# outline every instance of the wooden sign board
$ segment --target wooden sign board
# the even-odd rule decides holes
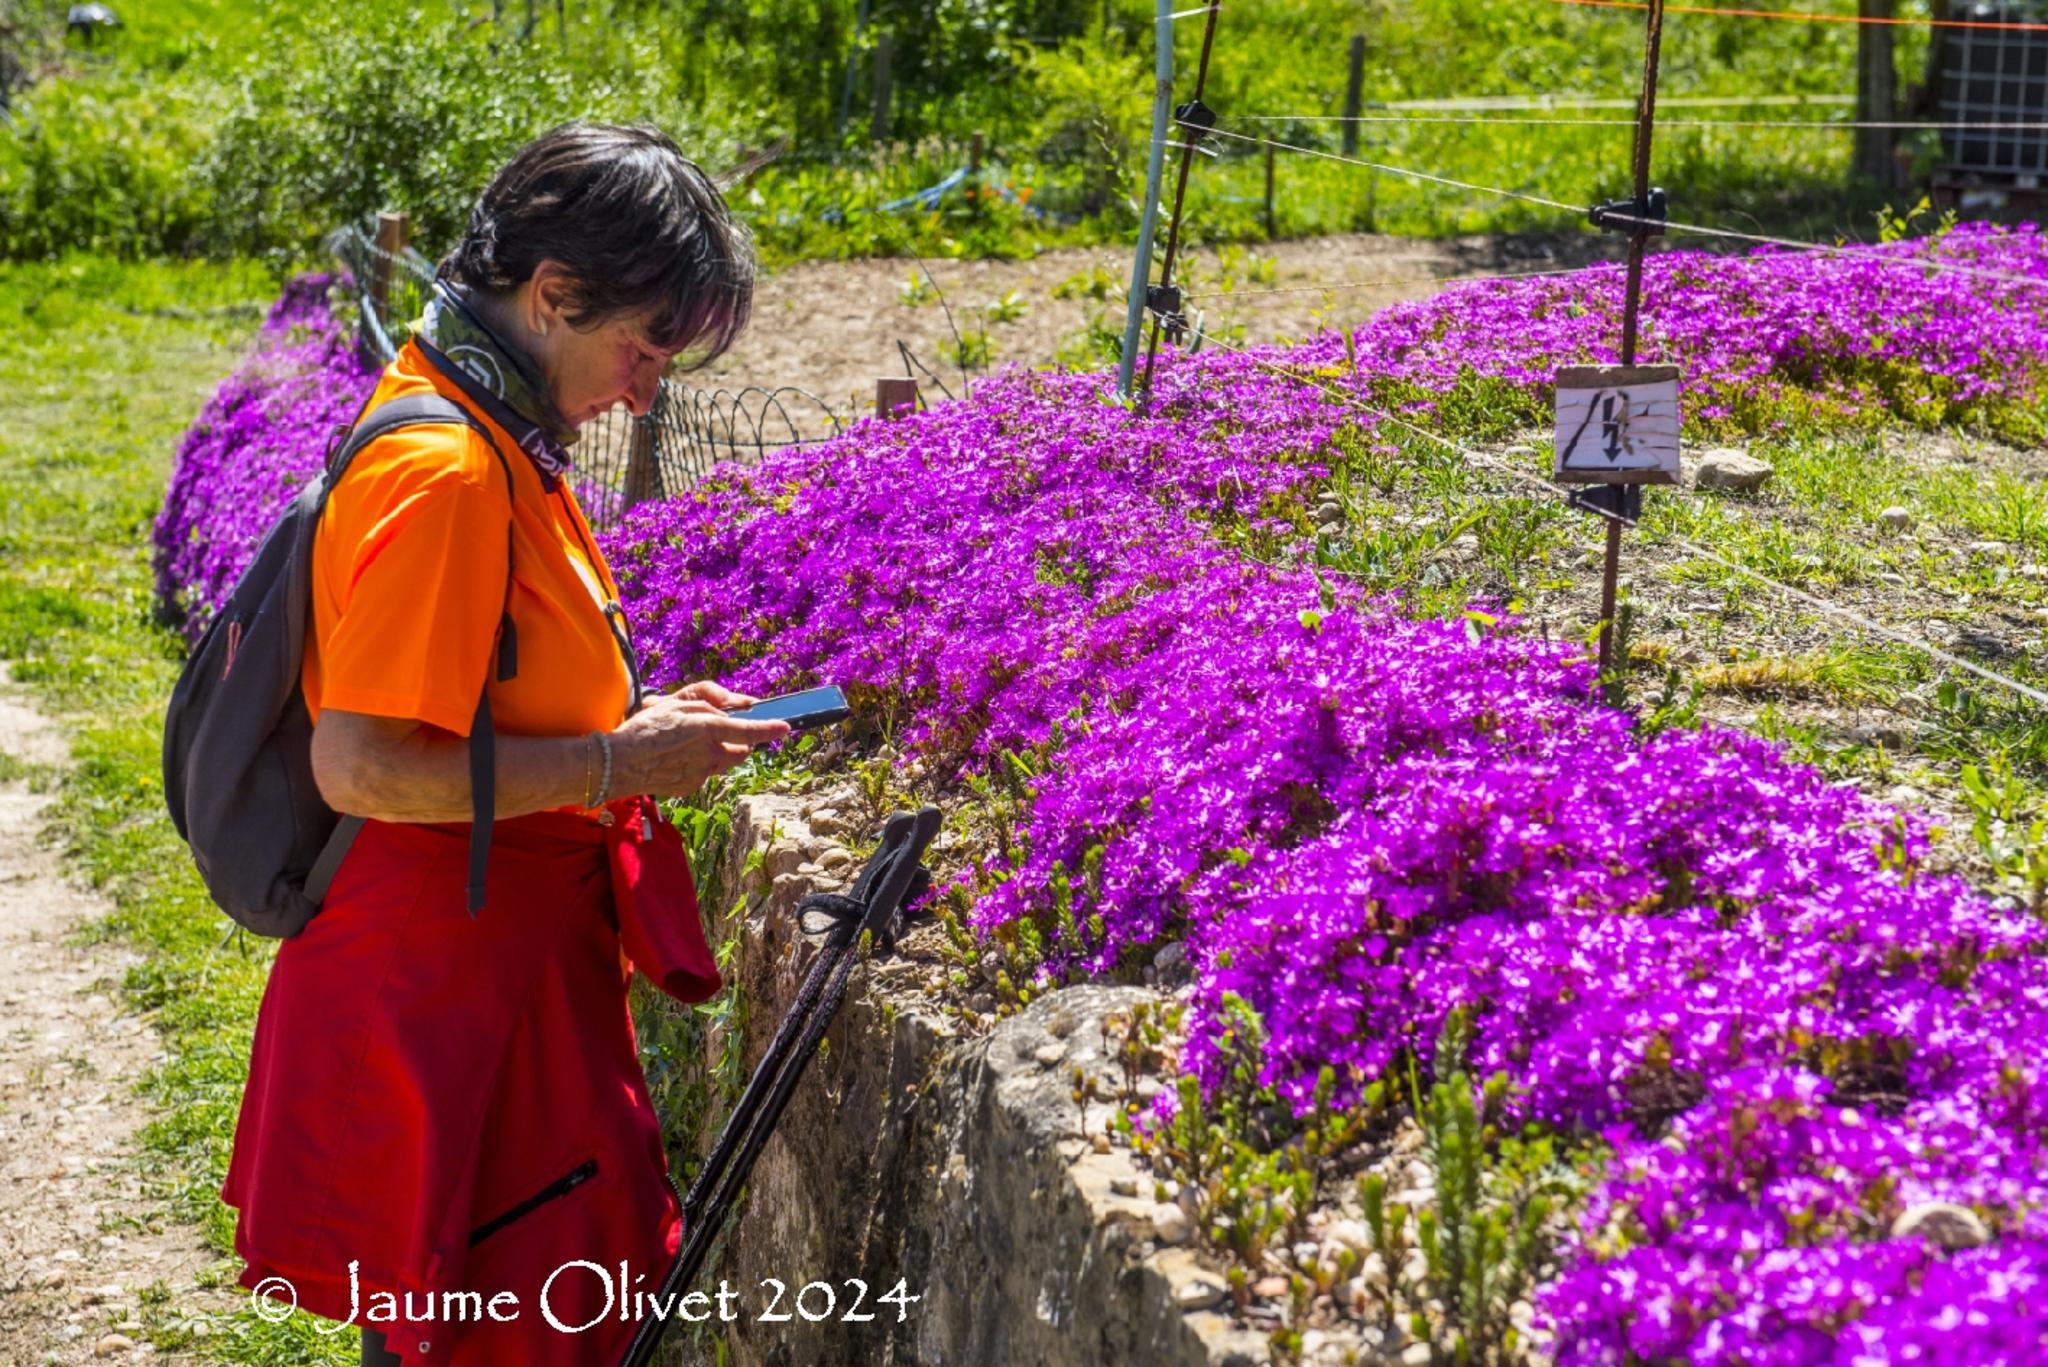
[[[1555,479],[1564,484],[1677,484],[1680,477],[1679,371],[1675,365],[1653,366],[1578,366],[1561,368],[1556,383]]]

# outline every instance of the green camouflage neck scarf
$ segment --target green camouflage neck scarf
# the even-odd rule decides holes
[[[416,337],[453,365],[456,379],[471,381],[488,408],[508,410],[490,412],[548,473],[558,477],[570,464],[568,449],[579,439],[576,430],[566,422],[550,397],[543,378],[528,356],[485,323],[463,287],[437,280],[433,296],[415,330]]]

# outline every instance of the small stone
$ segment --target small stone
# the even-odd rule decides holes
[[[804,861],[802,848],[794,840],[778,839],[770,844],[763,857],[763,867],[771,881],[794,872]]]
[[[1374,1288],[1384,1288],[1388,1280],[1387,1264],[1381,1254],[1373,1252],[1366,1255],[1360,1267],[1359,1278]]]
[[[1418,1189],[1433,1189],[1436,1184],[1435,1173],[1428,1163],[1418,1159],[1408,1163],[1405,1171],[1410,1187]]]
[[[1986,559],[2003,557],[2008,549],[2005,543],[1997,541],[1978,541],[1970,544],[1968,549],[1971,556]]]
[[[1849,738],[1859,744],[1876,748],[1891,749],[1902,749],[1906,742],[1906,733],[1896,725],[1872,724],[1866,723],[1851,727],[1848,732]]]
[[[1972,630],[1963,630],[1957,633],[1957,638],[1960,643],[1972,650],[1995,659],[2017,655],[2021,652],[2004,639],[1992,633]]]
[[[1340,1219],[1331,1223],[1327,1231],[1327,1239],[1362,1254],[1370,1253],[1372,1247],[1370,1231],[1362,1221],[1351,1219]]]
[[[1181,942],[1175,941],[1164,945],[1154,957],[1153,966],[1162,973],[1170,972],[1181,965],[1185,960],[1185,947]]]
[[[1428,1342],[1417,1342],[1410,1345],[1401,1352],[1400,1361],[1404,1367],[1427,1367],[1434,1361],[1434,1350]]]
[[[1403,1266],[1403,1275],[1410,1283],[1420,1283],[1426,1281],[1428,1276],[1428,1262],[1426,1256],[1418,1250],[1410,1253]]]
[[[106,1335],[97,1341],[94,1348],[95,1356],[107,1357],[133,1350],[136,1345],[134,1340],[123,1334],[114,1333]]]
[[[1111,1151],[1111,1142],[1107,1133],[1099,1131],[1090,1136],[1090,1145],[1097,1154],[1105,1154]]]
[[[1065,1059],[1068,1046],[1058,1041],[1039,1046],[1033,1053],[1034,1060],[1043,1067],[1054,1067]]]
[[[826,834],[836,833],[844,829],[844,823],[837,809],[827,806],[819,809],[812,814],[808,823],[814,831]]]
[[[1979,1247],[1990,1241],[1990,1234],[1980,1217],[1968,1207],[1949,1202],[1931,1201],[1908,1208],[1894,1222],[1891,1231],[1892,1238],[1904,1239],[1918,1236],[1945,1249],[1953,1251]]]
[[[814,879],[824,872],[819,864],[811,862],[806,862],[798,865],[795,872],[799,877]]]
[[[1172,1246],[1184,1243],[1191,1233],[1191,1224],[1187,1215],[1178,1204],[1162,1203],[1155,1208],[1152,1218],[1155,1236],[1162,1245]]]
[[[817,861],[821,867],[827,870],[837,870],[852,863],[851,852],[842,847],[833,846],[829,848],[820,855]]]
[[[1112,1178],[1109,1184],[1112,1194],[1119,1196],[1135,1198],[1138,1194],[1139,1184],[1135,1177]]]
[[[1914,520],[1911,511],[1900,505],[1893,505],[1885,508],[1878,515],[1878,520],[1887,528],[1896,531],[1905,531],[1912,527]]]
[[[1291,1249],[1292,1258],[1296,1266],[1306,1270],[1314,1270],[1320,1246],[1313,1242],[1304,1241],[1295,1243]]]
[[[968,999],[967,1005],[968,1009],[980,1015],[987,1015],[993,1013],[997,1004],[993,994],[984,990],[972,994]]]
[[[1261,1299],[1279,1299],[1287,1295],[1291,1283],[1286,1278],[1275,1274],[1259,1279],[1252,1287],[1253,1293]]]
[[[1224,1288],[1212,1281],[1198,1277],[1181,1284],[1175,1291],[1175,1303],[1182,1311],[1196,1311],[1208,1309],[1220,1303],[1225,1297]]]
[[[1776,472],[1768,463],[1733,448],[1717,448],[1704,453],[1696,469],[1694,480],[1696,488],[1740,492],[1755,491],[1772,478]]]
[[[1366,1281],[1361,1277],[1354,1277],[1339,1286],[1335,1293],[1336,1303],[1343,1309],[1355,1315],[1364,1313],[1370,1293]]]

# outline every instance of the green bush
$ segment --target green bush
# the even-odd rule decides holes
[[[78,250],[129,258],[187,251],[210,214],[205,192],[185,171],[206,140],[218,99],[207,86],[117,78],[87,82],[48,81],[16,106],[17,129],[0,131],[0,258],[47,258]]]
[[[194,174],[214,208],[205,246],[222,254],[252,254],[281,245],[305,248],[339,223],[384,208],[403,206],[413,214],[422,243],[448,244],[460,233],[479,188],[512,151],[535,135],[573,116],[654,121],[687,138],[685,119],[659,86],[660,61],[633,42],[610,48],[602,65],[580,69],[537,45],[508,43],[453,23],[419,24],[397,15],[379,15],[368,24],[333,21],[311,32],[297,60],[268,62],[253,72]]]

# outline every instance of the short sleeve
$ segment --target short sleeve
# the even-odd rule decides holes
[[[453,463],[437,468],[418,461],[380,462],[374,471],[350,471],[332,496],[320,536],[337,538],[320,562],[333,575],[339,614],[321,645],[321,708],[415,719],[465,737],[469,733],[505,606],[510,506],[506,491],[474,483]]]

